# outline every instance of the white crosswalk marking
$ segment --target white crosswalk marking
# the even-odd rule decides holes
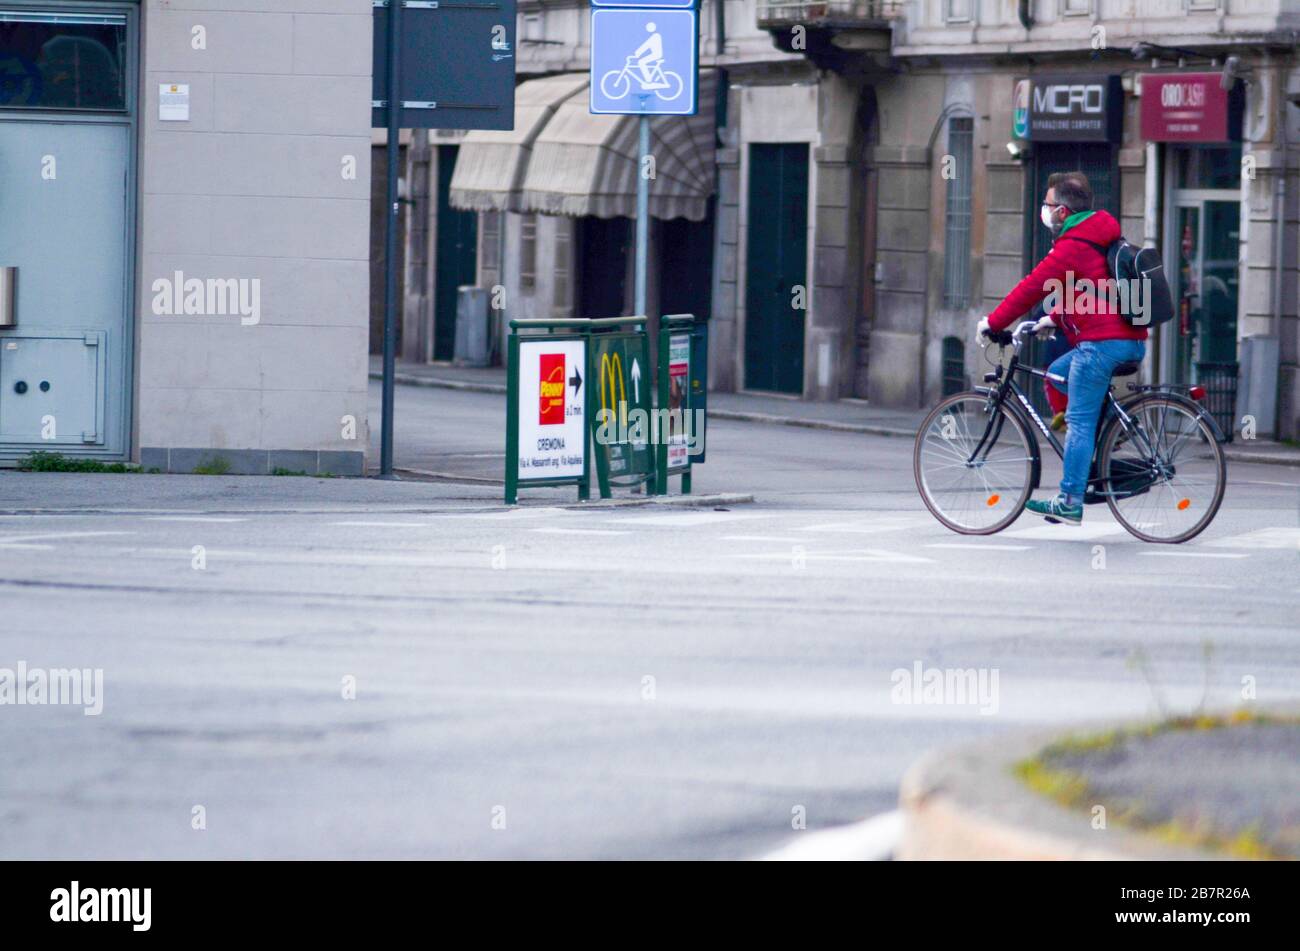
[[[927,524],[937,524],[930,516],[900,516],[893,513],[889,513],[877,517],[862,519],[844,519],[839,521],[803,526],[798,530],[811,533],[833,533],[876,534],[904,530]]]
[[[809,551],[801,554],[801,558],[806,561],[837,562],[875,562],[905,564],[926,564],[933,563],[933,559],[886,550],[870,548],[828,552]],[[760,560],[790,561],[794,555],[789,551],[764,553],[742,553],[732,556],[745,559]]]
[[[970,543],[955,542],[951,543],[931,543],[924,546],[928,548],[963,550],[985,550],[1021,552],[1034,550],[1034,546],[1023,546],[987,543]]]
[[[1219,547],[1267,549],[1300,549],[1300,528],[1282,527],[1272,527],[1223,538],[1207,541],[1206,546]]]
[[[550,527],[539,527],[530,530],[535,533],[565,535],[612,536],[619,536],[632,534],[628,531],[593,529]]]
[[[738,512],[731,511],[725,512],[703,511],[705,512],[695,512],[613,518],[605,520],[607,524],[633,524],[641,526],[687,527],[711,524],[741,519],[771,518],[770,513]]]
[[[238,517],[190,516],[181,516],[150,516],[146,520],[151,521],[178,522],[211,523],[235,523],[244,522],[249,519]]]
[[[1062,541],[1092,540],[1109,536],[1127,534],[1124,528],[1113,522],[1109,524],[1072,526],[1045,524],[1037,527],[1004,531],[1000,533],[1000,537],[1011,539]]]

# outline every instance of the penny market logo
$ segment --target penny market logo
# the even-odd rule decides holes
[[[539,359],[539,393],[540,397],[539,418],[539,425],[555,425],[564,423],[565,415],[565,354],[540,354]]]

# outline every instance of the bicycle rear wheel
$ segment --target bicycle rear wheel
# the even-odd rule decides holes
[[[960,534],[981,535],[996,533],[1011,524],[1021,514],[1031,491],[1034,453],[1032,437],[1020,419],[1005,406],[991,404],[987,394],[974,391],[954,395],[940,402],[922,423],[914,445],[914,475],[919,493],[928,510],[946,527]],[[989,434],[981,448],[980,444],[987,430]],[[979,455],[970,461],[979,446]]]
[[[1133,535],[1147,542],[1174,544],[1188,541],[1202,532],[1216,516],[1226,488],[1226,462],[1220,445],[1196,405],[1167,395],[1152,395],[1123,406],[1145,438],[1131,436],[1117,420],[1113,421],[1105,437],[1097,471],[1105,478],[1100,487],[1107,492],[1107,503],[1114,517]]]

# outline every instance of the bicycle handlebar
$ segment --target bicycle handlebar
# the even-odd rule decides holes
[[[993,342],[1001,346],[1013,345],[1018,352],[1027,335],[1034,332],[1037,324],[1036,320],[1027,320],[1021,322],[1014,331],[1008,330],[996,331],[986,331],[985,335]]]

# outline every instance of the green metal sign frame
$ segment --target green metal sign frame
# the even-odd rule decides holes
[[[507,343],[507,407],[505,485],[504,500],[507,505],[517,504],[519,487],[532,487],[577,485],[579,501],[590,499],[591,449],[591,386],[584,381],[581,398],[584,402],[583,451],[583,471],[581,475],[527,479],[519,478],[519,442],[520,342],[545,342],[550,341],[571,342],[580,339],[584,344],[584,357],[582,373],[586,382],[591,379],[591,346],[586,334],[558,333],[554,331],[570,329],[586,330],[589,322],[580,320],[554,321],[518,319],[509,321],[510,332]],[[535,330],[539,332],[520,335],[519,330]]]
[[[693,344],[697,330],[707,340],[707,322],[698,322],[692,314],[664,315],[660,321],[657,370],[658,410],[662,415],[666,410],[680,409],[683,426],[689,425],[697,397],[696,382],[707,380],[707,343],[703,348],[705,364],[697,370],[695,363],[697,347]],[[688,453],[685,465],[669,467],[669,439],[661,432],[655,446],[656,461],[655,494],[666,495],[668,491],[668,476],[681,474],[682,494],[690,494],[692,483],[692,458]],[[687,355],[687,367],[683,384],[679,386],[680,406],[672,407],[672,359],[674,343],[680,348],[684,347]],[[699,385],[700,396],[705,388],[702,381]]]
[[[611,486],[634,486],[652,480],[654,475],[654,455],[650,438],[653,422],[651,393],[652,389],[649,339],[644,330],[645,318],[630,318],[626,323],[641,329],[621,332],[596,332],[590,335],[589,363],[592,369],[591,384],[594,389],[592,427],[597,479],[601,498],[611,498]],[[608,421],[601,419],[607,409],[611,414]],[[601,439],[612,434],[613,439]]]

